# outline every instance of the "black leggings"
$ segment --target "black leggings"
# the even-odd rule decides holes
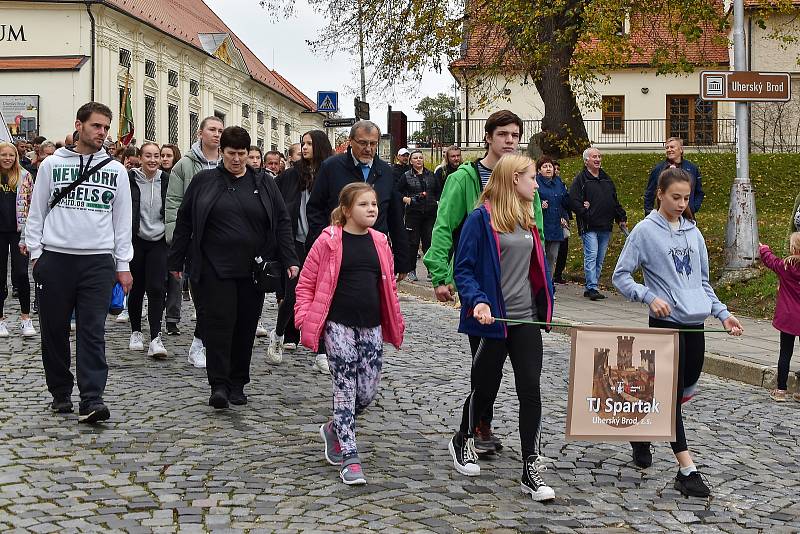
[[[431,244],[432,229],[436,219],[436,210],[427,212],[416,210],[407,210],[405,217],[405,222],[406,228],[409,234],[410,257],[416,266],[416,260],[420,245],[422,245],[423,254],[428,250]]]
[[[0,232],[0,318],[4,316],[4,303],[8,296],[7,275],[9,252],[11,259],[11,276],[12,286],[17,289],[21,314],[30,314],[30,287],[28,275],[28,258],[19,251],[20,232]]]
[[[568,238],[564,238],[564,240],[560,242],[560,246],[553,275],[553,280],[563,280],[563,272],[565,267],[569,249],[569,242]]]
[[[284,278],[284,297],[279,306],[275,330],[277,336],[282,336],[287,335],[283,342],[299,342],[299,333],[294,326],[294,308],[296,301],[296,287],[299,280],[299,275],[293,279]],[[296,252],[301,263],[301,269],[306,257],[306,251],[305,244],[295,241],[295,246]],[[325,344],[321,337],[318,349],[316,354],[326,354],[326,349]]]
[[[778,363],[777,388],[786,391],[791,359],[793,354],[795,336],[784,332],[780,332],[780,351]]]
[[[670,444],[674,453],[677,454],[688,450],[682,414],[681,404],[685,395],[689,397],[693,395],[700,377],[704,363],[705,341],[703,332],[680,332],[679,337],[679,356],[678,379],[676,395],[677,399],[676,408],[676,441]],[[704,324],[692,325],[683,325],[650,317],[649,324],[650,328],[693,329],[704,329]]]
[[[473,360],[471,372],[472,391],[464,403],[460,431],[470,436],[479,419],[494,402],[506,357],[510,355],[515,379],[515,387],[519,401],[519,429],[523,459],[536,454],[539,448],[541,420],[541,408],[540,377],[542,368],[543,348],[539,326],[525,325],[508,326],[506,339],[482,338],[473,351]]]
[[[141,332],[142,311],[144,295],[147,294],[148,302],[148,319],[151,341],[157,337],[161,329],[161,319],[165,303],[164,281],[167,270],[167,246],[164,238],[157,241],[147,241],[134,235],[133,242],[134,255],[130,265],[133,282],[128,299],[128,306],[131,328],[132,332]]]

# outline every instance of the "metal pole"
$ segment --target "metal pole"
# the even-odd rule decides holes
[[[744,102],[735,102],[736,124],[736,162],[737,174],[731,189],[728,223],[726,230],[726,244],[725,253],[726,269],[731,270],[745,269],[753,266],[757,257],[758,232],[754,191],[749,175],[749,128],[748,105]],[[734,52],[734,71],[747,71],[747,57],[744,30],[744,13],[743,0],[734,0],[734,23],[733,30]]]
[[[359,37],[360,65],[361,96],[361,101],[366,102],[365,66],[364,61],[364,48],[363,25],[362,1],[359,0],[358,5],[358,15]]]

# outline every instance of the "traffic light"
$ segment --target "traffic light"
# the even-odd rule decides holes
[[[355,117],[359,120],[369,120],[370,117],[369,104],[368,102],[362,101],[357,97],[355,97],[354,102],[355,113]]]

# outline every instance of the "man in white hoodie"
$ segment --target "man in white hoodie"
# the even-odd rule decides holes
[[[197,140],[192,146],[189,152],[178,161],[171,170],[169,184],[165,200],[165,233],[167,243],[171,245],[177,214],[186,191],[194,176],[201,171],[216,168],[219,164],[220,156],[219,152],[220,140],[224,125],[220,117],[210,116],[201,121]],[[170,276],[167,285],[167,314],[166,319],[168,335],[180,334],[177,325],[180,321],[180,314],[169,311],[173,309],[179,310],[181,282]],[[202,311],[197,308],[197,301],[194,301],[197,319],[193,340],[188,352],[188,362],[198,368],[206,368],[206,359],[202,333]],[[189,272],[191,268],[187,265],[184,272]],[[173,306],[177,302],[178,306]]]
[[[73,408],[71,400],[74,378],[70,370],[70,314],[76,309],[77,330],[76,357],[77,382],[80,393],[79,421],[90,423],[106,420],[111,416],[102,399],[108,374],[105,352],[105,323],[114,283],[118,281],[127,293],[133,283],[128,264],[133,257],[132,240],[132,211],[130,187],[126,168],[106,154],[103,145],[110,128],[113,112],[103,104],[90,101],[77,111],[75,127],[79,135],[75,147],[59,149],[40,166],[26,225],[25,243],[33,263],[33,274],[39,292],[42,356],[48,389],[53,397],[50,408],[57,413],[71,413]]]

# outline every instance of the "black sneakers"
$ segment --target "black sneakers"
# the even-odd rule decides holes
[[[503,446],[500,438],[493,434],[492,429],[490,424],[482,421],[474,430],[474,448],[478,454],[493,454],[502,450]]]
[[[167,322],[166,325],[166,331],[167,335],[180,335],[181,333],[178,327],[177,323],[171,322]]]
[[[229,395],[229,400],[230,404],[237,405],[246,405],[248,401],[247,397],[243,390],[243,387],[234,387]]]
[[[110,413],[105,404],[100,401],[85,407],[80,408],[78,420],[79,422],[91,424],[110,419]]]
[[[555,499],[555,492],[550,486],[546,485],[540,474],[539,459],[537,455],[530,455],[523,464],[523,472],[521,480],[521,488],[524,493],[531,495],[534,501],[545,501]]]
[[[50,410],[54,412],[64,414],[73,412],[73,404],[69,396],[59,398],[54,398],[50,405]]]
[[[452,458],[455,469],[460,473],[467,476],[478,476],[480,473],[480,467],[477,462],[478,458],[474,446],[474,439],[465,435],[459,431],[453,437],[448,444],[448,448]]]
[[[674,484],[674,488],[679,491],[685,496],[698,497],[706,497],[710,496],[711,492],[710,488],[707,486],[701,474],[696,470],[688,475],[683,475],[679,470],[676,476]]]
[[[593,301],[601,300],[606,298],[606,296],[595,289],[590,289],[584,293],[584,296],[588,296],[589,299]]]
[[[641,468],[649,468],[652,464],[651,442],[630,442],[632,449],[632,455],[635,465]]]
[[[228,394],[226,390],[222,388],[217,388],[219,389],[214,389],[208,401],[209,405],[218,410],[225,409],[229,407],[229,399]]]

